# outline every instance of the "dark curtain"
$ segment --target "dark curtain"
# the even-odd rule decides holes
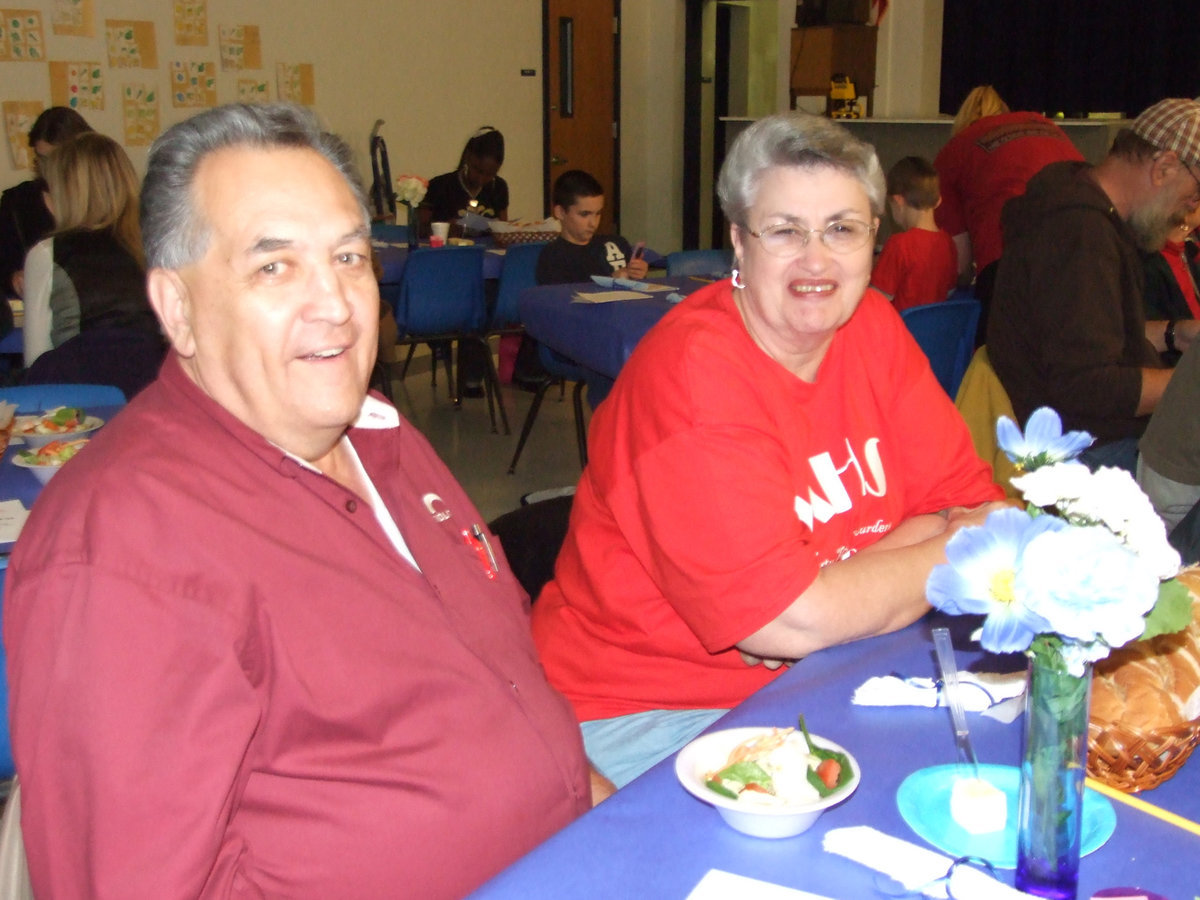
[[[1090,112],[1120,112],[1131,117],[1161,98],[1200,96],[1200,2],[1194,0],[944,0],[940,112],[954,114],[971,87],[992,83],[1011,108],[1080,117]]]

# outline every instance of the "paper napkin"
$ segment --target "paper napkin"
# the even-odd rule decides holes
[[[1020,713],[1026,680],[1025,672],[1004,673],[960,672],[959,679],[964,709],[983,713],[1004,722],[1010,722]],[[872,677],[857,688],[852,697],[853,704],[868,706],[919,706],[929,708],[946,704],[938,685],[933,679],[918,677],[902,678],[897,675]]]
[[[829,898],[716,869],[710,869],[687,897],[687,900],[729,900],[734,897],[740,900],[829,900]]]
[[[950,857],[884,833],[868,826],[854,826],[831,830],[823,837],[823,849],[885,874],[899,882],[909,891],[921,891],[926,897],[943,898],[949,897],[945,876],[953,861]],[[974,900],[1015,900],[1032,896],[1003,884],[981,870],[966,866],[957,866],[952,874],[950,887],[955,897],[968,897]]]

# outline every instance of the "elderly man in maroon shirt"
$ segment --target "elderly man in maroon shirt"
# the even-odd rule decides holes
[[[468,498],[415,429],[366,389],[376,350],[378,304],[365,207],[344,146],[296,107],[221,107],[173,127],[153,147],[142,202],[150,298],[174,349],[159,378],[106,427],[41,496],[13,557],[4,626],[9,655],[14,749],[23,792],[23,824],[33,888],[45,897],[455,897],[471,889],[590,807],[589,772],[571,709],[546,683],[529,637],[526,598]]]

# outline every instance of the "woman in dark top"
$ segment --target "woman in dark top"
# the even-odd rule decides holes
[[[4,296],[18,296],[23,292],[13,279],[22,269],[27,252],[53,228],[54,221],[42,198],[47,187],[40,171],[41,163],[57,145],[92,129],[75,110],[65,107],[53,107],[42,112],[35,121],[28,135],[29,146],[34,150],[33,178],[4,191],[0,199],[0,284]]]
[[[431,178],[426,195],[420,207],[422,234],[429,234],[430,222],[454,222],[469,214],[500,220],[507,220],[509,199],[507,183],[497,174],[504,161],[505,148],[503,135],[492,126],[483,126],[465,144],[457,170]]]
[[[78,136],[56,148],[43,164],[50,204],[56,223],[55,231],[31,250],[26,258],[24,353],[31,381],[67,380],[116,384],[130,395],[152,380],[162,359],[164,347],[158,323],[148,303],[138,220],[138,179],[126,153],[113,139],[94,132]]]

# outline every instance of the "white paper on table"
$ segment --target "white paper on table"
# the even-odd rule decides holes
[[[650,295],[643,292],[623,290],[613,290],[609,291],[587,292],[577,291],[572,294],[572,303],[603,303],[626,300],[639,299],[649,299]]]
[[[960,684],[967,688],[961,692],[964,707],[967,711],[980,712],[1005,723],[1011,722],[1022,709],[1026,678],[1025,672],[1003,673],[973,672],[965,671],[959,673]],[[857,688],[852,697],[852,704],[869,706],[917,706],[929,708],[947,705],[934,679],[921,677],[901,678],[895,675],[872,677]]]
[[[882,832],[869,826],[854,826],[829,830],[822,839],[822,846],[825,851],[844,857],[899,881],[908,891],[922,890],[927,897],[944,898],[948,896],[944,879],[953,861],[950,857]],[[981,870],[966,866],[958,866],[952,877],[955,897],[970,897],[974,900],[1015,900],[1032,896],[1001,883]]]
[[[687,900],[831,900],[829,898],[716,869],[710,869],[687,897]]]
[[[0,502],[0,543],[16,541],[27,518],[29,513],[20,500],[13,499]]]
[[[678,290],[672,285],[655,283],[619,277],[592,275],[591,280],[598,285],[606,287],[651,292],[668,292]]]

